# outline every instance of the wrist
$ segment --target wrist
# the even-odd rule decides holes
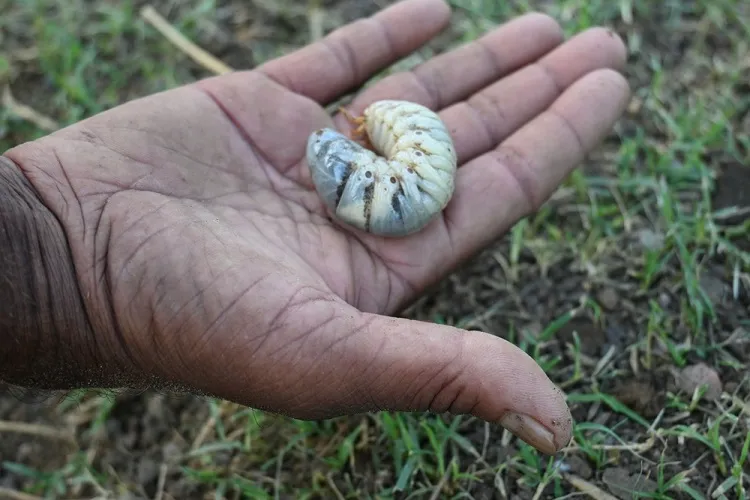
[[[43,389],[66,389],[81,386],[80,381],[89,377],[88,368],[94,360],[87,348],[93,333],[86,315],[64,230],[59,221],[43,202],[32,185],[17,165],[5,156],[0,156],[0,305],[0,381],[24,387]]]

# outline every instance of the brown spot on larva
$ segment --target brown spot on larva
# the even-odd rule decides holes
[[[315,133],[319,136],[323,134],[323,130],[322,129],[318,129]]]
[[[374,184],[370,184],[364,188],[364,209],[365,225],[364,229],[366,232],[370,232],[371,219],[372,211],[372,206],[374,190]]]
[[[417,135],[422,135],[423,133],[423,131],[422,130],[418,130],[414,133]]]
[[[392,176],[390,178],[390,182],[395,184],[397,181],[396,177]]]
[[[372,172],[368,170],[368,171],[365,172],[365,176],[368,178],[371,178],[372,176]]]
[[[409,168],[408,166],[407,171],[409,174],[413,174],[414,173],[414,169],[410,167]]]
[[[339,184],[337,187],[336,206],[340,203],[344,191],[349,178],[352,175],[354,167],[357,166],[352,162],[347,163],[347,168],[343,175]]]
[[[424,154],[420,151],[415,151],[415,155],[417,156],[421,156]]]

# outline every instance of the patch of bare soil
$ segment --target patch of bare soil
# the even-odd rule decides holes
[[[716,186],[713,193],[712,202],[714,209],[718,211],[726,211],[726,216],[722,218],[724,223],[734,225],[741,224],[750,218],[750,163],[744,164],[737,162],[729,162],[720,166],[717,175]],[[750,241],[744,243],[750,246]]]

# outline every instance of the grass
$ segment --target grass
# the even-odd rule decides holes
[[[750,495],[750,376],[750,224],[747,188],[750,183],[750,7],[740,0],[692,1],[605,0],[511,1],[454,0],[455,19],[450,31],[404,65],[476,37],[507,18],[535,8],[554,15],[569,35],[593,25],[610,25],[625,39],[630,53],[628,74],[634,93],[629,109],[612,135],[537,214],[522,221],[502,240],[407,311],[411,317],[503,334],[530,353],[566,391],[577,422],[572,445],[556,458],[546,458],[502,431],[471,418],[421,414],[377,413],[317,422],[296,421],[218,401],[187,396],[80,394],[54,410],[20,405],[9,395],[0,399],[0,418],[11,423],[2,428],[0,482],[9,498],[159,497],[190,498],[560,498],[586,488],[591,498],[635,498],[627,483],[645,498],[739,499]],[[0,81],[10,83],[15,99],[65,125],[135,97],[208,76],[138,16],[142,2],[0,0]],[[180,32],[233,67],[248,67],[308,43],[307,6],[296,2],[184,0],[159,9]],[[0,149],[43,135],[46,131],[4,108],[0,112]],[[712,368],[724,383],[719,399],[702,398],[705,387],[685,388],[683,370],[700,362]],[[329,2],[323,27],[326,31],[378,8],[370,1],[358,12],[353,2]],[[73,428],[80,447],[71,448],[55,434],[12,425],[15,420]]]

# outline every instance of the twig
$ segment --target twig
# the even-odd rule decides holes
[[[310,7],[308,11],[308,26],[310,34],[310,41],[313,42],[320,40],[323,36],[323,23],[324,13],[316,1],[315,4]]]
[[[333,492],[338,500],[345,500],[345,498],[336,485],[331,473],[327,473],[325,477],[329,487]]]
[[[33,60],[38,58],[39,54],[38,47],[33,47],[22,48],[14,50],[7,54],[11,60],[24,62]]]
[[[216,74],[224,74],[232,72],[234,70],[189,40],[167,22],[151,5],[142,8],[140,13],[142,17],[156,29],[169,41],[199,64],[208,70]]]
[[[586,495],[597,500],[619,500],[614,496],[609,494],[593,484],[576,475],[568,474],[563,474],[563,477],[573,486]]]
[[[166,477],[168,470],[167,464],[163,463],[161,464],[158,479],[157,487],[157,491],[155,495],[154,500],[162,500],[164,494],[164,490],[166,481]]]
[[[221,408],[220,408],[217,415],[213,415],[208,418],[199,431],[194,440],[190,450],[192,452],[196,451],[203,443],[206,439],[213,428],[216,424],[216,419],[221,418],[222,412]]]
[[[47,426],[36,424],[8,421],[0,421],[0,433],[5,432],[11,432],[46,437],[66,441],[74,446],[77,446],[74,436],[70,434]]]
[[[6,107],[11,113],[20,118],[31,122],[38,127],[44,130],[51,132],[59,128],[58,124],[52,119],[38,112],[32,108],[16,101],[11,92],[10,86],[6,84],[3,91],[2,102],[4,107]]]
[[[11,500],[42,500],[42,497],[32,495],[2,487],[0,487],[0,498],[3,498]]]
[[[435,487],[431,496],[430,495],[430,500],[436,500],[441,497],[441,492],[447,480],[451,470],[451,467],[453,467],[455,462],[455,456],[448,465],[438,483]]]
[[[656,441],[656,437],[652,434],[647,440],[641,443],[637,443],[617,445],[591,445],[586,449],[602,451],[628,451],[636,454],[645,452],[652,448]],[[560,450],[562,452],[568,452],[582,449],[577,444],[573,443]]]

